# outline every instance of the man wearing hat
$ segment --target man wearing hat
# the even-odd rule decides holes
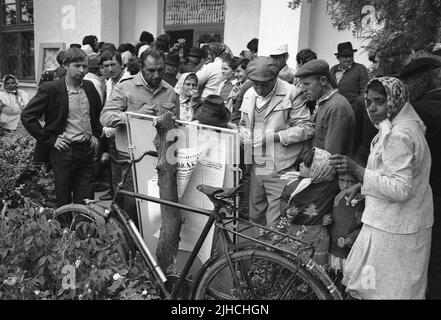
[[[178,81],[176,77],[178,73],[180,65],[180,59],[179,54],[175,53],[177,54],[168,54],[165,60],[165,69],[164,80],[174,88],[177,82]]]
[[[290,68],[287,64],[287,60],[289,59],[288,46],[287,44],[280,44],[273,47],[270,53],[270,57],[274,60],[275,64],[278,66],[280,71],[278,77],[283,80],[291,84],[293,84],[295,79],[294,74],[295,74],[295,70]]]
[[[192,47],[187,55],[187,63],[181,66],[180,71],[179,71],[181,74],[188,73],[196,72],[198,66],[201,62],[202,56],[202,50],[196,47]]]
[[[355,126],[355,117],[351,106],[346,98],[333,88],[330,81],[329,66],[325,60],[317,59],[308,62],[301,67],[295,76],[298,77],[308,99],[316,102],[316,109],[313,115],[313,119],[315,119],[315,132],[311,147],[316,147],[327,151],[332,154],[338,154],[349,155],[351,152]]]
[[[250,220],[261,225],[276,226],[280,219],[280,197],[285,184],[281,177],[282,173],[291,169],[297,163],[299,158],[309,147],[308,141],[313,137],[314,131],[309,110],[304,106],[299,89],[278,78],[279,67],[270,57],[258,57],[249,63],[246,69],[247,75],[253,86],[246,93],[240,110],[242,114],[239,124],[241,140],[244,144],[245,154],[245,163],[251,165],[250,192]]]
[[[231,113],[225,106],[223,99],[218,95],[209,95],[196,109],[193,117],[201,124],[215,127],[224,128],[229,128],[228,124],[230,123],[231,119]]]
[[[430,184],[433,192],[434,208],[434,224],[432,230],[432,242],[428,278],[428,294],[426,298],[431,299],[441,299],[441,165],[441,62],[438,58],[432,57],[423,57],[412,60],[408,65],[406,65],[399,76],[405,83],[409,91],[410,99],[413,106],[427,128],[426,133],[426,137],[430,150],[432,158],[432,164],[430,178]]]
[[[369,80],[368,76],[368,72],[365,66],[354,62],[354,52],[358,51],[357,49],[353,49],[351,41],[338,44],[338,52],[335,54],[340,63],[331,68],[330,73],[332,85],[336,88],[338,88],[340,93],[347,98],[351,105],[354,106],[356,102],[357,97],[361,96],[365,93],[365,88]]]

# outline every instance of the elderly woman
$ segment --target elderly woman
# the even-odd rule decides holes
[[[174,89],[179,96],[180,102],[180,120],[189,122],[194,120],[193,118],[196,107],[200,104],[201,100],[197,89],[198,87],[198,79],[195,73],[184,73],[180,78],[177,83]]]
[[[11,75],[6,75],[3,80],[3,85],[0,91],[0,126],[4,129],[11,132],[15,131],[19,128],[23,128],[19,125],[20,121],[20,116],[22,111],[29,101],[28,96],[23,90],[18,89],[19,85],[17,80],[15,76]],[[24,128],[22,132],[25,132]]]
[[[362,299],[423,299],[425,294],[431,238],[431,228],[433,224],[433,203],[429,180],[431,157],[425,137],[425,126],[408,100],[408,94],[404,86],[398,79],[390,77],[373,78],[367,85],[366,103],[369,116],[372,122],[379,130],[371,145],[371,152],[365,169],[352,160],[344,156],[336,155],[331,157],[331,163],[339,173],[352,173],[359,179],[360,183],[338,197],[350,196],[359,191],[366,197],[365,210],[362,217],[363,227],[348,257],[344,272],[343,284],[347,287],[347,291],[355,298]]]

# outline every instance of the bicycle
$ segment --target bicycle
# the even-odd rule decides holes
[[[313,260],[314,247],[301,240],[283,233],[226,214],[235,210],[233,199],[240,193],[240,186],[232,189],[215,188],[199,184],[197,189],[205,194],[215,205],[212,212],[124,190],[123,186],[133,165],[140,162],[146,156],[158,157],[156,152],[149,151],[142,154],[139,158],[132,160],[117,160],[111,157],[111,161],[118,165],[124,165],[122,181],[117,186],[110,208],[98,205],[96,201],[87,200],[85,205],[72,204],[56,209],[55,218],[70,216],[70,228],[78,228],[85,219],[97,224],[113,223],[118,229],[120,234],[125,240],[118,251],[127,259],[131,259],[136,248],[154,276],[164,298],[173,300],[178,298],[199,300],[204,299],[228,300],[239,299],[255,300],[260,299],[291,300],[312,299],[342,299],[341,295],[322,267]],[[207,216],[208,219],[194,248],[186,262],[184,268],[179,276],[171,275],[166,276],[159,266],[134,223],[115,201],[119,194],[177,208]],[[213,224],[220,244],[220,249],[202,267],[193,281],[188,279],[189,272]],[[191,284],[191,294],[179,294]],[[244,242],[234,243],[231,237],[243,239]],[[246,232],[258,232],[258,236],[249,236]]]

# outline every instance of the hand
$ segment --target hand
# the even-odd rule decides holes
[[[239,126],[239,134],[240,140],[242,144],[251,144],[252,142],[251,137],[252,135],[250,130],[246,128],[241,126],[240,128]]]
[[[103,133],[106,138],[113,139],[115,136],[115,128],[105,127],[103,127]]]
[[[64,139],[58,137],[54,145],[54,148],[61,152],[63,151],[67,151],[69,148],[70,143]]]
[[[327,226],[331,224],[332,223],[332,219],[331,215],[325,215],[323,218],[323,223],[322,221],[323,226]]]
[[[345,246],[345,238],[343,237],[339,237],[337,240],[337,246],[340,248],[344,248]]]
[[[199,100],[200,96],[199,91],[197,90],[189,90],[188,93],[191,98],[191,100],[196,101],[194,100]]]
[[[351,248],[353,244],[353,242],[351,238],[347,237],[344,241],[345,246],[349,248]]]
[[[364,173],[364,168],[360,166],[357,162],[346,156],[336,154],[338,155],[331,155],[329,159],[329,162],[330,166],[334,167],[337,173],[341,174],[348,173],[352,174],[357,177],[360,181],[362,181]]]
[[[98,140],[95,136],[92,136],[89,142],[90,144],[91,149],[93,149],[95,153],[96,151],[97,150],[99,141]]]
[[[104,152],[101,157],[101,163],[107,163],[109,161],[110,155],[109,153],[105,152]]]
[[[349,206],[351,202],[359,193],[361,189],[361,184],[359,183],[345,190],[342,190],[336,197],[334,201],[334,207],[337,207],[342,199],[346,198],[346,205],[348,205]]]

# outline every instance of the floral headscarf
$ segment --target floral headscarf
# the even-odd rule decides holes
[[[374,81],[380,82],[383,86],[386,92],[387,103],[388,111],[387,120],[391,121],[397,116],[404,106],[408,100],[408,92],[406,88],[402,82],[398,78],[392,77],[379,77],[371,79],[367,85],[368,88]],[[378,128],[380,126],[373,124]],[[367,97],[367,91],[366,93],[366,99]],[[368,113],[370,118],[369,111]]]
[[[19,88],[19,83],[16,77],[10,74],[7,75],[6,74],[2,80],[3,81],[2,90],[4,90],[10,93],[12,93],[16,94],[17,92],[18,86]],[[17,89],[13,91],[9,91],[6,87],[6,81],[10,79],[14,79],[17,85]]]
[[[233,54],[230,48],[226,45],[222,43],[213,42],[208,44],[208,49],[209,53],[213,56],[213,58],[219,57],[222,53],[227,53],[232,56],[233,56]]]
[[[329,158],[331,155],[330,153],[324,150],[318,148],[314,148],[314,156],[313,161],[311,166],[310,177],[313,183],[318,183],[330,181],[333,181],[335,177],[335,170],[329,163]]]
[[[329,158],[331,155],[330,153],[324,150],[318,148],[314,148],[314,156],[312,164],[311,163],[310,177],[302,179],[290,196],[288,203],[290,203],[294,196],[306,189],[309,185],[314,184],[333,181],[336,173],[334,168],[329,164]],[[289,182],[288,185],[297,180],[297,179]]]
[[[372,141],[371,148],[375,145],[378,145],[380,149],[384,147],[383,145],[386,138],[390,133],[392,129],[392,121],[401,111],[408,101],[408,92],[406,88],[402,82],[398,78],[392,77],[380,77],[372,79],[368,84],[367,87],[373,82],[376,81],[380,82],[383,86],[386,92],[387,104],[388,111],[387,118],[378,124],[374,123],[371,118],[369,112],[367,112],[370,119],[373,124],[379,131]],[[367,98],[367,91],[366,96]]]

